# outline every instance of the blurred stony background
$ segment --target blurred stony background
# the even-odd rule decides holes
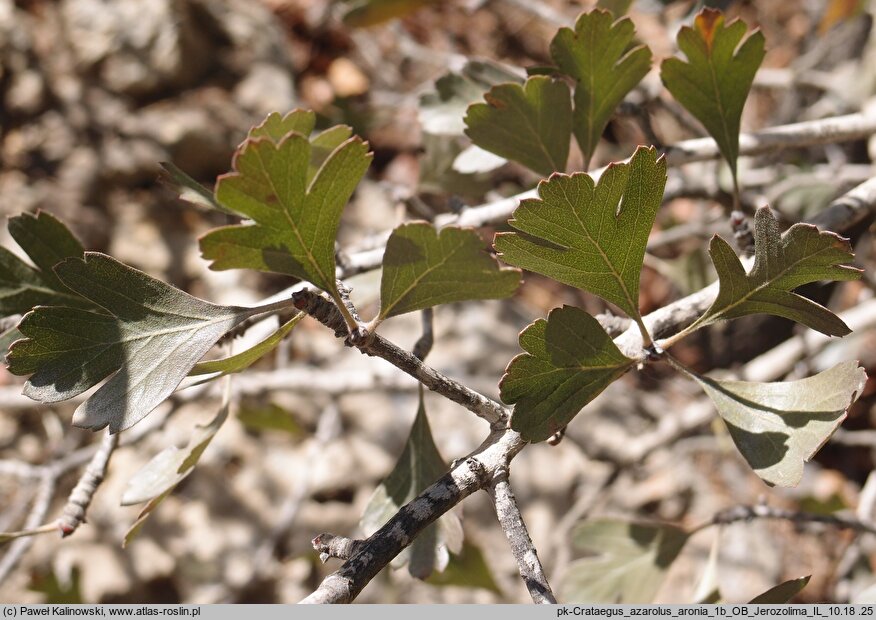
[[[226,220],[186,205],[159,180],[159,162],[170,161],[207,185],[229,168],[234,146],[269,112],[307,106],[320,113],[320,126],[346,122],[370,140],[376,160],[346,214],[341,237],[353,247],[407,217],[421,218],[525,189],[534,179],[522,170],[508,165],[487,177],[462,178],[446,168],[459,148],[420,131],[418,101],[441,75],[473,55],[519,67],[542,63],[558,19],[567,25],[591,2],[476,0],[429,4],[405,17],[358,29],[342,22],[345,5],[314,0],[0,0],[0,213],[46,210],[64,219],[85,243],[213,302],[248,303],[286,287],[283,278],[247,273],[207,271],[198,253],[196,236]],[[235,410],[193,473],[162,505],[127,549],[120,544],[140,509],[118,505],[127,480],[163,447],[186,443],[195,425],[207,423],[219,406],[219,387],[184,392],[148,417],[148,431],[118,450],[84,526],[72,537],[41,536],[13,570],[0,579],[0,602],[295,602],[310,592],[338,562],[320,565],[309,539],[324,531],[356,537],[362,508],[399,455],[416,411],[416,384],[382,361],[358,355],[313,322],[303,322],[271,359],[234,380]],[[600,514],[654,518],[694,526],[726,506],[756,503],[824,511],[857,509],[861,518],[873,519],[860,497],[873,463],[873,446],[829,445],[795,490],[769,489],[746,467],[693,385],[651,367],[614,385],[575,421],[560,446],[532,445],[514,461],[512,481],[536,546],[555,586],[576,552],[569,547],[569,529],[581,518]],[[796,0],[782,3],[719,2],[725,9],[764,29],[770,53],[743,120],[749,129],[858,111],[875,92],[871,14],[851,9],[832,19],[829,7],[857,4]],[[787,578],[814,575],[800,601],[846,601],[873,583],[874,540],[833,529],[758,521],[727,526],[719,539],[721,590],[729,601],[743,601]],[[533,275],[512,302],[459,304],[437,309],[432,366],[493,397],[522,327],[564,302],[602,310],[594,299]],[[485,493],[461,506],[466,539],[483,554],[489,572],[476,568],[454,586],[416,582],[403,570],[386,570],[362,593],[361,602],[527,602],[527,596]],[[865,142],[766,157],[744,163],[752,201],[769,201],[791,222],[804,218],[874,172]],[[643,277],[643,302],[650,310],[697,288],[709,277],[702,260],[702,240],[721,227],[717,202],[682,192],[660,213],[661,243]],[[0,459],[39,464],[91,444],[95,436],[70,426],[71,404],[35,407],[18,395],[21,379],[0,375]],[[771,346],[767,340],[741,337],[752,333],[793,334],[789,326],[763,323],[716,329],[679,351],[684,360],[704,369],[744,364]],[[454,404],[429,394],[425,403],[438,445],[447,462],[473,450],[487,434],[485,424]],[[639,33],[659,58],[674,53],[674,33],[697,3],[640,0],[631,11]],[[658,600],[689,603],[718,533],[714,528],[697,535],[674,567]],[[875,369],[872,329],[826,348],[806,364],[792,364],[780,376],[820,369],[838,359],[858,358]],[[0,531],[16,528],[34,498],[34,482],[0,474]],[[657,132],[667,144],[702,131],[662,94],[651,110]],[[633,119],[613,122],[600,159],[624,157],[645,137]],[[832,307],[841,311],[873,296],[873,278],[845,287],[833,297]],[[410,348],[420,331],[419,316],[388,321],[384,335]],[[704,178],[717,180],[702,193],[720,194],[718,169],[712,163],[689,166],[682,174],[699,189]],[[854,406],[847,427],[865,430],[873,425],[872,394]],[[373,273],[350,281],[363,308],[375,302],[377,281]],[[856,236],[859,263],[872,266],[872,237],[865,229]],[[77,477],[73,470],[62,479],[50,515],[58,511]],[[667,230],[687,222],[690,234],[673,241]],[[258,340],[262,328],[234,347]]]

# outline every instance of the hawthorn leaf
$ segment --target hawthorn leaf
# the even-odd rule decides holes
[[[439,231],[426,222],[405,223],[396,228],[389,237],[383,259],[381,286],[381,305],[377,320],[450,302],[479,299],[497,299],[511,296],[520,284],[520,270],[501,267],[490,254],[475,230],[456,227],[446,227]]]
[[[786,604],[804,588],[811,579],[811,574],[800,578],[789,580],[771,588],[749,601],[749,604],[771,605],[782,604]]]
[[[623,18],[616,21],[610,11],[595,10],[579,15],[574,29],[562,28],[557,32],[550,45],[551,56],[561,71],[576,80],[574,96],[574,133],[584,155],[586,169],[604,130],[617,106],[623,99],[648,73],[651,63],[651,52],[646,46],[640,45],[630,49],[635,33],[635,28],[631,20]]]
[[[658,158],[656,149],[639,147],[628,163],[611,164],[596,184],[589,175],[582,173],[567,175],[556,174],[538,184],[539,199],[523,200],[509,222],[518,232],[500,233],[495,236],[495,246],[501,258],[509,264],[536,272],[562,282],[591,292],[616,305],[637,321],[642,321],[639,309],[639,279],[648,237],[661,201],[666,178],[666,163],[663,157]]]
[[[215,200],[213,193],[171,162],[160,162],[159,165],[165,170],[167,183],[173,185],[180,200],[187,202],[206,209],[215,210],[231,215],[236,215],[233,211],[225,208]]]
[[[52,270],[55,264],[69,257],[83,257],[84,248],[63,223],[48,213],[40,211],[35,215],[25,213],[8,219],[8,229],[11,236],[33,262],[35,268],[27,264],[17,256],[5,248],[0,247],[0,316],[5,317],[26,312],[37,305],[61,305],[84,308],[96,307],[62,284]]]
[[[204,361],[196,364],[188,374],[192,376],[196,376],[214,373],[219,373],[214,379],[226,375],[241,372],[276,348],[306,314],[299,312],[267,337],[257,344],[241,352],[222,359]]]
[[[125,430],[143,418],[172,393],[195,364],[221,336],[248,317],[264,312],[266,308],[248,308],[215,305],[201,300],[100,253],[86,252],[83,259],[69,257],[55,267],[55,273],[64,285],[100,307],[102,312],[67,307],[39,306],[24,316],[18,327],[25,338],[14,343],[6,357],[10,372],[17,375],[31,375],[24,387],[24,395],[41,402],[57,402],[76,396],[111,375],[110,379],[76,409],[73,420],[75,425],[96,430],[108,426],[113,433]]]
[[[500,382],[500,392],[503,402],[515,405],[511,423],[512,428],[521,433],[524,439],[535,442],[545,440],[568,424],[582,408],[635,364],[634,360],[623,355],[609,336],[594,318],[583,310],[572,305],[550,311],[547,320],[539,319],[522,331],[519,340],[524,352],[511,360]]]
[[[576,561],[570,566],[561,588],[561,596],[565,601],[610,604],[647,604],[652,602],[665,577],[666,571],[679,555],[690,535],[678,528],[667,525],[636,523],[605,519],[582,522],[574,528],[572,535],[573,544],[578,548],[596,554]]]
[[[249,141],[256,138],[267,138],[277,144],[290,133],[294,132],[308,138],[316,126],[316,116],[314,111],[295,109],[284,115],[274,112],[270,113],[263,122],[250,130],[247,137]]]
[[[808,462],[834,432],[846,415],[846,411],[861,393],[868,376],[855,360],[842,363],[811,377],[795,381],[766,383],[718,380],[698,375],[692,375],[712,400],[725,423],[737,448],[758,476],[770,485],[792,487],[798,484],[803,474],[804,462]]]
[[[755,214],[755,262],[750,272],[746,273],[741,262],[729,244],[717,235],[711,239],[709,251],[719,277],[719,293],[712,305],[687,331],[721,320],[759,313],[773,314],[798,322],[827,335],[842,336],[851,332],[848,326],[836,315],[817,303],[793,292],[798,286],[821,280],[854,280],[860,277],[860,270],[843,264],[854,258],[848,240],[830,232],[821,232],[814,226],[807,224],[795,224],[781,235],[779,224],[768,207],[762,207]]]
[[[448,471],[448,467],[442,458],[434,442],[424,407],[423,391],[421,386],[419,406],[411,431],[402,454],[395,466],[386,479],[377,487],[363,513],[361,525],[366,534],[370,535],[384,525],[401,507],[409,502]],[[407,562],[409,573],[419,579],[427,579],[436,569],[441,573],[448,564],[450,551],[457,553],[462,549],[462,528],[456,513],[448,512],[418,535],[416,539],[397,558],[392,565],[397,566]]]
[[[469,106],[465,117],[466,133],[475,144],[502,157],[516,161],[536,172],[545,175],[565,169],[569,151],[572,126],[572,114],[570,92],[565,82],[544,76],[537,76],[528,78],[523,86],[515,83],[499,84],[483,95],[487,103],[476,103]]]
[[[763,34],[757,29],[740,44],[746,33],[746,24],[737,19],[724,26],[724,14],[717,10],[705,8],[695,18],[693,27],[682,27],[677,38],[678,46],[687,58],[687,63],[676,57],[664,60],[661,67],[661,79],[674,98],[701,122],[715,141],[724,157],[730,165],[734,178],[736,177],[740,126],[742,111],[756,73],[765,55]]]
[[[247,140],[235,156],[234,172],[221,176],[217,184],[216,198],[222,204],[255,223],[216,228],[200,239],[203,257],[213,261],[209,268],[216,270],[246,268],[287,274],[309,281],[339,300],[335,276],[335,239],[342,210],[371,162],[367,144],[357,137],[349,138],[336,147],[322,164],[312,180],[308,181],[309,168],[314,149],[307,137],[293,131],[277,142],[262,138]]]
[[[128,481],[122,496],[121,505],[126,506],[146,502],[165,496],[170,492],[191,473],[205,450],[228,417],[230,400],[226,399],[216,416],[205,425],[196,426],[185,448],[169,446],[157,454]]]

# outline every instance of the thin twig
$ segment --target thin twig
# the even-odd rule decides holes
[[[29,514],[24,524],[24,530],[36,530],[43,521],[50,507],[51,502],[57,483],[57,477],[53,470],[46,468],[41,476],[38,490]],[[28,536],[12,541],[6,554],[0,560],[0,584],[2,584],[34,542],[34,536]]]
[[[104,437],[99,447],[68,498],[67,502],[57,523],[63,537],[71,535],[85,520],[87,510],[99,486],[104,479],[111,456],[119,442],[119,435],[107,432]]]
[[[21,463],[14,467],[15,461],[3,461],[9,470],[28,478],[39,478],[41,482],[33,508],[23,528],[18,531],[0,533],[6,539],[27,539],[37,535],[59,532],[65,537],[73,533],[85,519],[85,514],[95,492],[103,480],[110,457],[120,441],[120,435],[107,433],[99,444],[93,444],[64,455],[44,465],[38,466]],[[36,513],[41,514],[40,522],[48,511],[36,511],[35,508],[42,506],[42,496],[38,494],[50,486],[52,494],[57,486],[57,481],[68,472],[87,462],[88,466],[71,492],[59,518],[41,525],[33,523],[31,517]],[[148,424],[142,424],[124,435],[125,445],[133,444],[143,438],[153,427]]]
[[[782,520],[802,525],[815,523],[865,533],[876,534],[876,526],[856,519],[834,515],[829,515],[790,510],[762,505],[747,506],[743,505],[729,508],[716,513],[711,519],[691,529],[691,534],[716,525],[725,525],[742,521],[750,521],[754,519],[769,519]]]
[[[509,483],[507,468],[501,468],[496,474],[487,489],[493,501],[498,520],[510,544],[512,552],[517,562],[519,572],[535,604],[553,604],[557,603],[538,556],[537,551],[530,537],[515,497]]]
[[[370,391],[387,391],[406,392],[416,390],[416,386],[406,375],[394,368],[386,367],[362,370],[335,369],[329,375],[319,368],[303,364],[266,370],[250,370],[235,377],[235,392],[240,395],[262,394],[266,392],[280,390],[293,392],[300,391],[330,395],[340,395]],[[2,386],[0,390],[0,410],[11,411],[33,409],[36,403],[20,393],[20,386]],[[33,466],[12,460],[0,460],[0,475],[23,477],[38,477],[40,466]],[[211,389],[209,384],[203,384],[197,387],[186,387],[174,393],[172,398],[181,403],[205,399],[205,390]],[[459,379],[467,385],[481,384],[484,389],[488,389],[483,378],[475,375],[465,375]],[[69,402],[74,403],[83,401],[85,396],[72,398]]]
[[[506,408],[489,398],[447,377],[378,334],[369,334],[364,339],[353,342],[348,337],[347,342],[367,355],[380,357],[399,368],[416,379],[426,387],[463,406],[488,422],[495,428],[501,428],[506,425],[510,414]],[[338,337],[347,337],[346,326],[336,306],[323,296],[307,290],[296,292],[293,297],[297,308],[307,313],[335,332]]]
[[[525,442],[517,432],[507,429],[503,431],[494,430],[474,453],[463,459],[458,460],[449,472],[398,511],[387,523],[371,536],[363,541],[361,546],[342,566],[339,570],[327,576],[313,593],[304,599],[302,603],[350,603],[372,578],[417,537],[419,533],[465,498],[488,484],[496,471],[503,467],[523,448]]]
[[[876,132],[876,114],[857,113],[848,115],[802,122],[769,128],[758,132],[739,134],[739,156],[752,156],[775,152],[787,149],[807,147],[862,139]],[[693,140],[687,140],[668,147],[665,151],[668,165],[676,166],[691,162],[717,159],[720,155],[717,145],[711,138],[700,138]]]

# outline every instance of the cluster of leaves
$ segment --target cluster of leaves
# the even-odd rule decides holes
[[[628,18],[614,19],[611,11],[597,9],[580,15],[573,29],[561,28],[551,42],[550,51],[555,67],[538,67],[537,72],[549,75],[533,75],[524,82],[499,84],[484,95],[485,102],[469,106],[465,121],[465,133],[481,148],[520,163],[542,175],[565,171],[569,152],[570,135],[574,134],[587,169],[601,137],[619,102],[649,73],[652,55],[647,45],[633,45],[636,30]],[[736,180],[739,130],[743,108],[756,72],[764,57],[764,37],[759,31],[753,32],[739,45],[746,33],[746,24],[737,20],[725,26],[723,13],[706,8],[694,19],[694,28],[683,26],[678,35],[678,46],[688,59],[668,58],[661,65],[661,79],[671,94],[700,121],[716,141]],[[571,101],[567,80],[571,80],[575,91]]]
[[[255,307],[222,306],[203,301],[101,253],[87,252],[63,224],[46,213],[10,218],[9,232],[33,262],[33,267],[0,247],[0,309],[4,316],[27,313],[5,339],[13,342],[6,359],[11,373],[29,376],[23,393],[44,403],[69,399],[110,378],[75,410],[74,424],[93,429],[125,430],[150,413],[190,376],[212,379],[244,370],[272,349],[293,330],[304,314],[295,314],[262,342],[238,354],[215,360],[198,362],[223,336],[250,318],[293,308],[291,299]],[[297,110],[283,116],[274,113],[252,130],[235,154],[232,172],[219,178],[212,195],[174,166],[166,166],[185,198],[240,218],[241,223],[212,230],[200,240],[203,255],[216,270],[245,268],[279,273],[306,280],[332,297],[345,314],[351,331],[359,327],[343,303],[336,277],[335,240],[342,210],[371,161],[367,145],[346,126],[335,126],[314,136],[315,113]],[[454,301],[508,297],[520,286],[520,271],[499,265],[474,230],[452,226],[439,231],[426,222],[408,222],[393,230],[384,254],[379,311],[369,325],[374,330],[384,319]],[[136,534],[143,520],[192,469],[228,415],[227,403],[210,423],[196,429],[187,447],[165,449],[131,480],[122,500],[126,504],[148,502],[128,538]],[[444,536],[434,536],[412,550],[411,572],[425,579],[435,566],[444,569],[448,560]],[[411,441],[417,457],[402,456],[399,467],[407,460],[422,468],[435,451],[422,410],[416,420]],[[436,468],[416,472],[409,490],[414,494],[435,480]],[[449,549],[463,551],[457,523]],[[386,502],[399,502],[395,488],[387,495]],[[476,550],[468,550],[469,561],[478,556]]]
[[[697,380],[715,404],[738,448],[757,474],[771,485],[792,486],[799,482],[804,462],[810,458],[845,417],[845,411],[863,387],[867,375],[853,362],[840,364],[813,377],[796,382],[764,384],[719,380],[697,375],[673,360],[663,349],[713,321],[766,312],[794,320],[829,335],[846,335],[850,330],[834,313],[792,291],[803,284],[820,280],[847,280],[859,277],[860,270],[844,265],[853,258],[847,240],[801,223],[780,234],[776,220],[767,206],[758,210],[755,219],[755,259],[749,273],[727,243],[716,235],[709,249],[720,280],[716,301],[688,328],[662,342],[653,343],[639,311],[639,278],[648,235],[661,200],[666,168],[654,149],[639,148],[628,163],[612,164],[596,183],[588,174],[556,175],[538,185],[539,198],[522,202],[510,223],[517,231],[497,234],[496,247],[504,261],[590,292],[621,308],[638,326],[650,355],[665,359]],[[525,352],[511,361],[500,384],[503,401],[516,404],[511,425],[530,441],[542,441],[566,426],[577,413],[611,383],[645,359],[645,353],[632,357],[624,354],[595,319],[579,308],[564,306],[523,330],[519,341]]]
[[[630,47],[635,35],[631,21],[597,10],[581,15],[573,29],[562,28],[550,45],[555,66],[547,74],[491,87],[483,102],[468,107],[464,130],[476,145],[551,177],[538,185],[538,198],[521,202],[509,223],[514,231],[497,234],[494,247],[511,268],[501,266],[473,230],[450,226],[438,230],[428,222],[406,222],[391,232],[383,258],[379,309],[367,327],[372,330],[391,317],[456,301],[503,298],[515,293],[524,268],[597,295],[629,315],[643,339],[639,352],[621,351],[595,318],[577,307],[563,307],[534,322],[519,335],[523,353],[512,359],[500,384],[501,399],[515,405],[511,426],[529,441],[542,441],[566,426],[588,402],[632,368],[647,361],[664,360],[695,379],[714,402],[741,454],[767,484],[795,485],[804,464],[835,429],[867,378],[855,362],[843,363],[810,378],[794,382],[761,384],[721,380],[698,375],[676,361],[664,350],[705,325],[756,313],[779,315],[830,335],[845,335],[849,328],[832,312],[794,292],[801,285],[820,280],[848,280],[858,277],[847,240],[799,223],[782,234],[768,207],[755,216],[755,257],[750,271],[722,238],[714,237],[709,248],[720,282],[715,301],[688,329],[655,343],[639,308],[639,281],[648,237],[661,204],[667,165],[654,148],[639,147],[628,161],[610,165],[598,179],[584,173],[564,175],[573,134],[588,163],[616,106],[650,69],[651,53],[645,46]],[[6,360],[12,373],[29,376],[24,393],[45,403],[69,399],[107,380],[75,410],[74,424],[93,429],[125,430],[148,415],[190,375],[210,379],[244,370],[289,335],[302,315],[294,315],[261,343],[234,356],[198,363],[226,333],[253,317],[292,309],[291,299],[255,307],[222,306],[203,301],[102,254],[87,251],[60,222],[42,212],[10,219],[9,232],[34,265],[29,265],[8,250],[0,249],[0,313],[25,316],[4,338],[13,342]],[[342,211],[370,164],[368,145],[342,125],[315,134],[315,114],[297,110],[283,116],[273,113],[250,133],[234,154],[233,171],[220,177],[212,194],[171,166],[169,170],[189,198],[241,221],[206,233],[199,245],[212,270],[249,269],[279,273],[308,282],[334,300],[352,333],[362,327],[347,306],[338,283],[335,244]],[[739,45],[747,28],[739,21],[725,27],[722,14],[706,10],[678,38],[689,62],[669,58],[661,68],[665,85],[709,130],[736,175],[740,115],[752,80],[763,56],[763,37],[756,32]],[[372,500],[363,522],[373,528],[447,469],[432,440],[422,403],[400,462]],[[227,403],[212,422],[196,431],[187,448],[162,451],[130,484],[125,503],[147,502],[144,517],[188,474],[228,415]],[[410,550],[409,569],[419,578],[447,565],[449,552],[463,553],[457,521],[449,514]],[[662,529],[637,538],[649,542],[647,554],[661,567],[681,550],[687,535]],[[639,553],[626,547],[587,568],[603,573],[619,557]],[[660,580],[631,574],[639,589]],[[434,102],[458,110],[455,97]],[[470,90],[471,80],[455,84]]]
[[[555,67],[541,68],[524,82],[497,84],[484,95],[485,102],[468,106],[464,131],[476,145],[546,175],[559,170],[538,185],[538,198],[522,201],[509,222],[515,231],[496,234],[495,247],[505,262],[590,292],[617,306],[634,321],[651,356],[663,357],[696,379],[716,404],[742,454],[762,478],[770,484],[793,485],[799,481],[803,465],[834,430],[864,382],[864,372],[854,364],[841,365],[803,382],[757,385],[699,377],[679,365],[661,350],[711,322],[766,312],[788,318],[829,335],[844,336],[849,330],[836,315],[793,291],[801,285],[820,280],[857,279],[858,271],[845,265],[853,258],[846,240],[801,224],[783,234],[768,208],[759,209],[755,218],[755,261],[750,273],[726,241],[716,236],[708,248],[721,283],[716,301],[690,327],[661,343],[653,343],[639,310],[639,280],[647,239],[660,206],[667,168],[655,149],[639,148],[627,162],[611,164],[597,177],[581,173],[564,175],[572,133],[587,163],[616,107],[650,70],[651,53],[645,45],[633,46],[635,31],[629,18],[614,19],[609,11],[598,9],[580,15],[573,29],[561,28],[549,46]],[[519,337],[524,353],[511,362],[500,384],[503,401],[516,405],[511,425],[530,441],[542,441],[566,426],[577,413],[612,382],[643,361],[643,356],[622,353],[595,319],[579,308],[564,307],[528,326]],[[687,61],[669,57],[661,64],[661,78],[672,95],[707,127],[736,178],[740,117],[755,74],[764,56],[764,39],[758,30],[746,36],[747,26],[738,20],[726,25],[722,12],[705,8],[677,37]],[[793,395],[812,394],[811,405]]]

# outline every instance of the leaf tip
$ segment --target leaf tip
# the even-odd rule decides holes
[[[484,93],[484,99],[486,103],[493,107],[497,109],[503,109],[508,106],[500,99],[492,94],[492,90]],[[469,110],[470,108],[473,106],[469,106]]]
[[[708,50],[711,51],[713,46],[715,35],[720,28],[724,21],[724,14],[719,10],[706,7],[696,16],[694,21],[696,30],[698,31],[706,44]]]

